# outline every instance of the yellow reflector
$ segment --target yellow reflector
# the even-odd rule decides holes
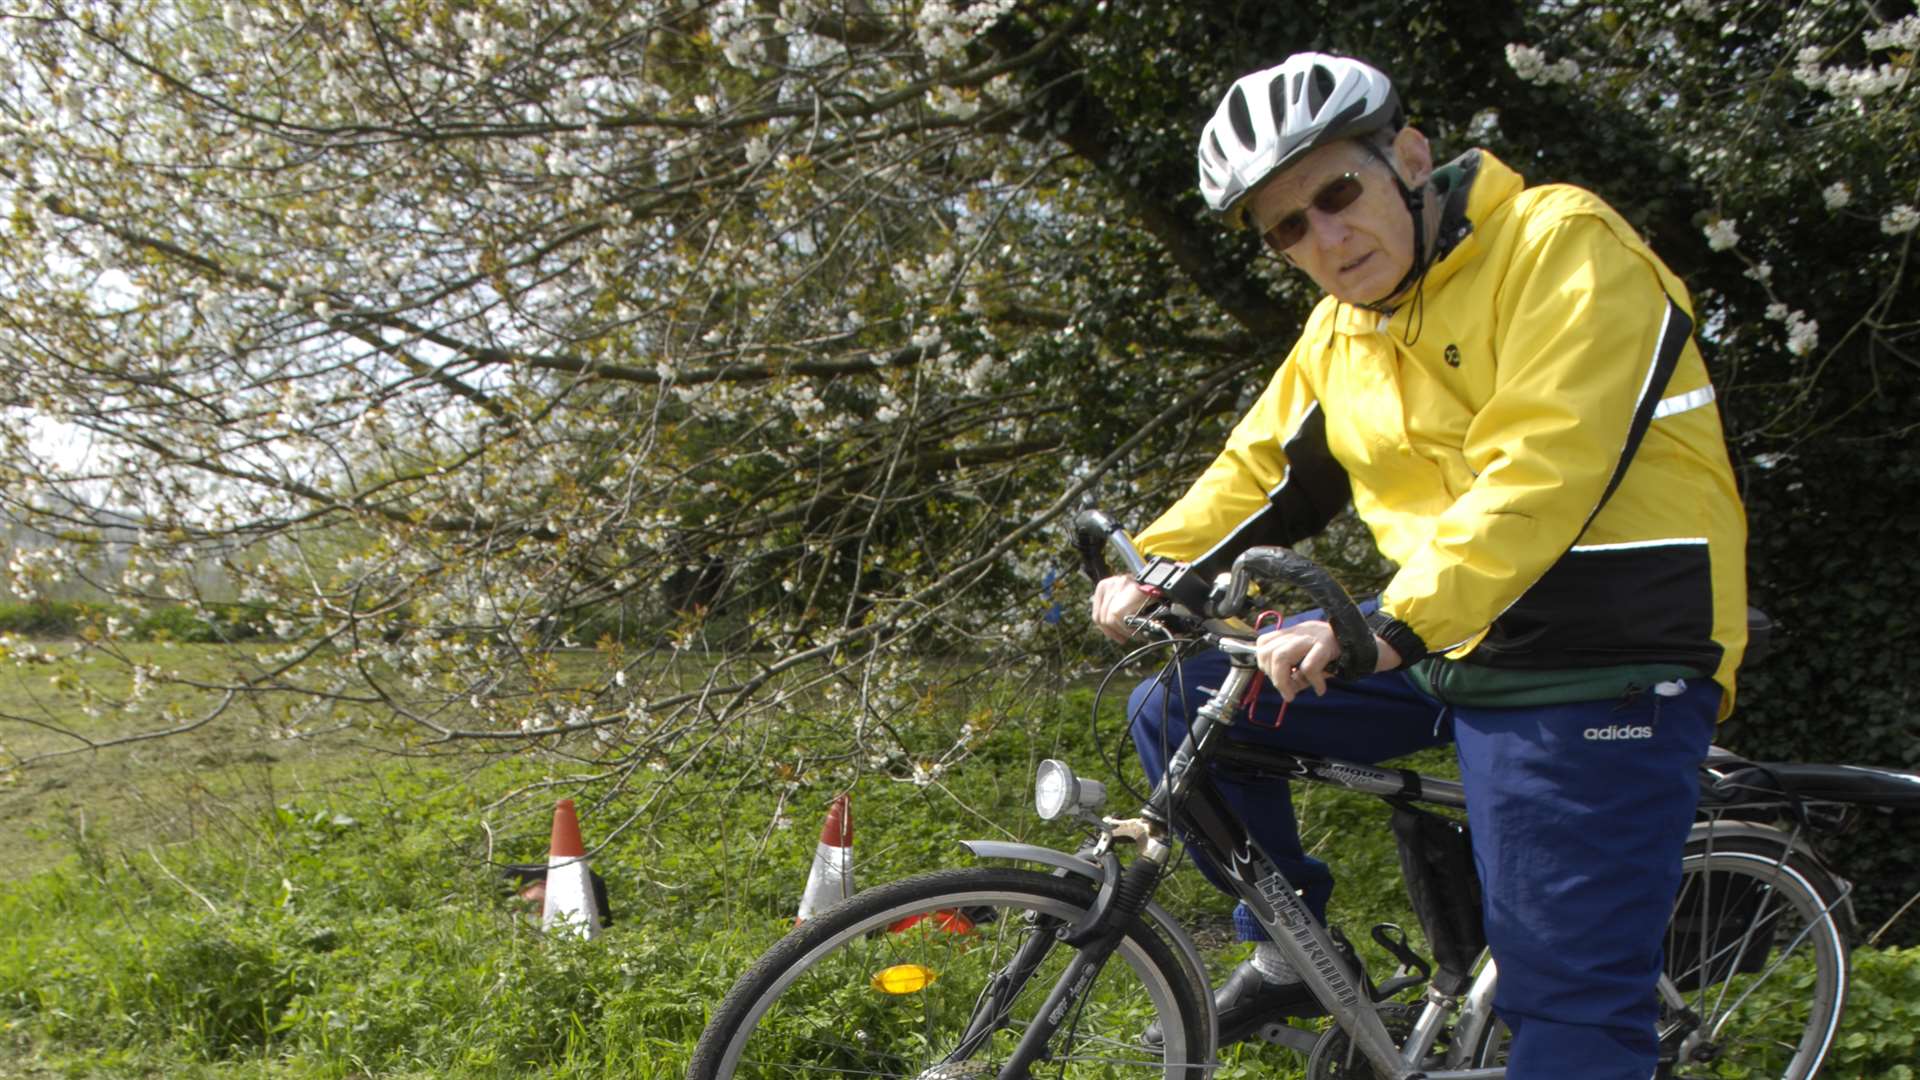
[[[929,968],[916,964],[900,964],[883,969],[873,976],[871,983],[875,989],[887,994],[902,995],[917,993],[923,990],[935,980],[935,973]]]

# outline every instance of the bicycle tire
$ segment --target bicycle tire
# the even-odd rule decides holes
[[[1846,890],[1813,857],[1781,840],[1745,835],[1724,837],[1696,836],[1685,849],[1680,890],[1666,938],[1667,957],[1660,985],[1661,1078],[1766,1078],[1812,1080],[1835,1041],[1846,999],[1849,942],[1841,908]],[[1479,1068],[1505,1064],[1506,1026],[1494,1020],[1472,1059]]]
[[[1089,881],[1014,868],[980,867],[928,873],[862,892],[794,929],[758,960],[725,996],[696,1046],[688,1069],[691,1080],[729,1080],[838,1074],[952,1080],[994,1075],[1075,950],[1050,932],[1079,919],[1094,903],[1097,891]],[[1051,1075],[1202,1080],[1211,1049],[1204,1002],[1172,948],[1142,920],[1133,920],[1081,1005],[1061,1026],[1046,1064]],[[1038,971],[1006,1006],[990,1040],[959,1062],[944,1063],[986,996],[989,977],[1004,971],[1015,950],[1038,933],[1050,940]],[[1167,1034],[1162,1048],[1148,1048],[1138,1037],[1155,1020]]]

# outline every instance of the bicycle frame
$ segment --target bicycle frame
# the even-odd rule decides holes
[[[1406,770],[1391,770],[1282,752],[1231,742],[1224,737],[1238,706],[1257,674],[1250,645],[1222,642],[1232,662],[1227,680],[1197,713],[1182,744],[1171,758],[1166,776],[1149,801],[1147,816],[1184,823],[1187,842],[1209,855],[1318,999],[1380,1076],[1403,1080],[1416,1076],[1434,1079],[1477,1080],[1505,1076],[1504,1068],[1433,1071],[1422,1067],[1452,1003],[1446,996],[1431,993],[1404,1049],[1396,1045],[1358,973],[1347,971],[1330,932],[1299,899],[1299,892],[1251,838],[1199,762],[1228,761],[1280,775],[1294,775],[1369,794],[1465,807],[1464,790],[1455,782],[1426,778]],[[1489,961],[1468,997],[1460,1022],[1478,1032],[1491,1014],[1492,966]]]
[[[1465,792],[1457,782],[1337,760],[1290,753],[1229,741],[1224,734],[1256,673],[1250,644],[1229,639],[1216,642],[1234,661],[1227,679],[1199,711],[1138,820],[1105,822],[1103,840],[1091,851],[1104,865],[1049,849],[994,841],[968,841],[967,846],[981,857],[1036,861],[1101,882],[1103,902],[1118,890],[1119,865],[1108,846],[1116,834],[1143,841],[1139,862],[1151,863],[1155,882],[1172,853],[1164,838],[1172,821],[1180,822],[1186,842],[1210,854],[1275,942],[1304,975],[1308,986],[1380,1077],[1396,1080],[1489,1080],[1506,1075],[1504,1068],[1431,1070],[1421,1067],[1449,1016],[1459,1004],[1449,1059],[1465,1054],[1492,1018],[1493,965],[1489,959],[1461,1000],[1431,990],[1404,1048],[1397,1046],[1359,972],[1347,970],[1329,929],[1306,908],[1296,889],[1250,837],[1202,764],[1228,762],[1283,776],[1296,776],[1368,794],[1463,808]],[[1045,1044],[1092,980],[1088,970],[1107,958],[1096,935],[1057,980],[1036,1022],[1001,1075],[1008,1078],[1024,1077],[1026,1065],[1045,1057]],[[1165,933],[1203,987],[1205,967],[1192,940],[1163,909],[1146,902],[1141,913]],[[1310,1051],[1319,1034],[1302,1030],[1292,1049]],[[1097,919],[1076,934],[1098,935]],[[1032,968],[1032,959],[1023,957],[1008,966]],[[1105,938],[1117,941],[1118,931],[1109,926]]]

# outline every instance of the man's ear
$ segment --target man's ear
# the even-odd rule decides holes
[[[1418,188],[1430,179],[1433,169],[1431,150],[1427,137],[1416,128],[1405,126],[1394,136],[1392,150],[1402,176],[1410,188]]]

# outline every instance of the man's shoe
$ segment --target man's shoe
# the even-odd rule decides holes
[[[1213,994],[1218,1021],[1218,1047],[1224,1047],[1253,1037],[1267,1024],[1293,1017],[1318,1017],[1326,1012],[1303,981],[1271,982],[1249,962],[1242,962]],[[1140,1042],[1149,1047],[1157,1047],[1163,1044],[1163,1032],[1156,1021],[1143,1031]]]

